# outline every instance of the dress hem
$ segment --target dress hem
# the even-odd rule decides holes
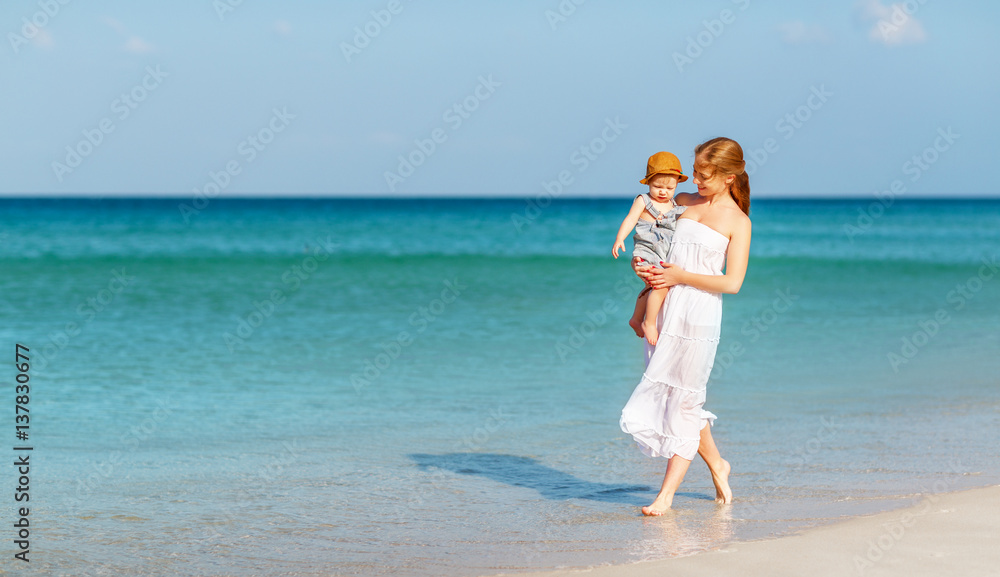
[[[658,432],[644,424],[628,421],[623,414],[619,423],[622,431],[632,436],[640,451],[647,456],[654,458],[663,457],[668,459],[676,455],[691,461],[696,456],[700,441],[700,436],[696,438],[679,437]],[[710,412],[702,409],[701,414],[701,420],[708,421],[707,426],[713,426],[717,416]],[[658,441],[658,448],[648,441]],[[685,456],[690,453],[691,457]],[[701,427],[699,432],[705,428]]]

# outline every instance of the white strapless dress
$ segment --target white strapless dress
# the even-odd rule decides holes
[[[703,409],[706,398],[706,387],[714,362],[721,329],[722,303],[721,294],[708,292],[686,285],[676,285],[670,289],[657,321],[660,332],[655,348],[646,343],[646,370],[623,410],[620,421],[621,430],[633,436],[641,451],[648,456],[669,458],[676,454],[690,460],[697,455],[702,427],[713,423],[717,416]],[[710,275],[722,275],[729,239],[708,226],[682,216],[677,222],[672,245],[666,262],[677,265],[689,272]]]

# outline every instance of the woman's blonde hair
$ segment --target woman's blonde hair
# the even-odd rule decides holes
[[[750,191],[749,176],[746,172],[746,167],[741,146],[735,141],[728,138],[720,137],[708,141],[695,148],[696,161],[699,156],[707,164],[712,166],[716,172],[712,174],[732,175],[736,177],[730,187],[730,194],[741,210],[748,215],[750,211]]]

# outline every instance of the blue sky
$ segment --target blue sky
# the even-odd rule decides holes
[[[799,2],[748,0],[697,2],[571,0],[467,2],[381,0],[350,2],[231,0],[144,1],[6,0],[2,3],[0,195],[191,195],[197,190],[224,195],[449,196],[535,196],[548,188],[565,196],[613,196],[636,193],[649,155],[660,150],[675,151],[689,173],[695,144],[721,134],[739,140],[751,161],[754,197],[870,196],[901,181],[908,196],[998,196],[1000,187],[991,172],[998,148],[1000,85],[998,69],[1000,4],[977,0]]]

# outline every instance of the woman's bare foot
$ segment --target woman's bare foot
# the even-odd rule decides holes
[[[731,470],[731,467],[727,460],[721,459],[722,464],[718,471],[712,471],[713,482],[717,491],[717,495],[716,502],[720,504],[730,504],[732,500],[732,492],[728,482],[728,478]]]
[[[666,513],[670,509],[672,499],[663,499],[658,495],[652,504],[641,508],[643,515],[648,516],[660,516]]]
[[[656,324],[656,320],[655,318],[651,320],[644,320],[641,326],[645,337],[649,344],[653,346],[657,345],[658,335]]]
[[[633,318],[628,322],[629,326],[633,329],[636,335],[641,338],[645,336],[642,320],[641,318],[637,319]]]

